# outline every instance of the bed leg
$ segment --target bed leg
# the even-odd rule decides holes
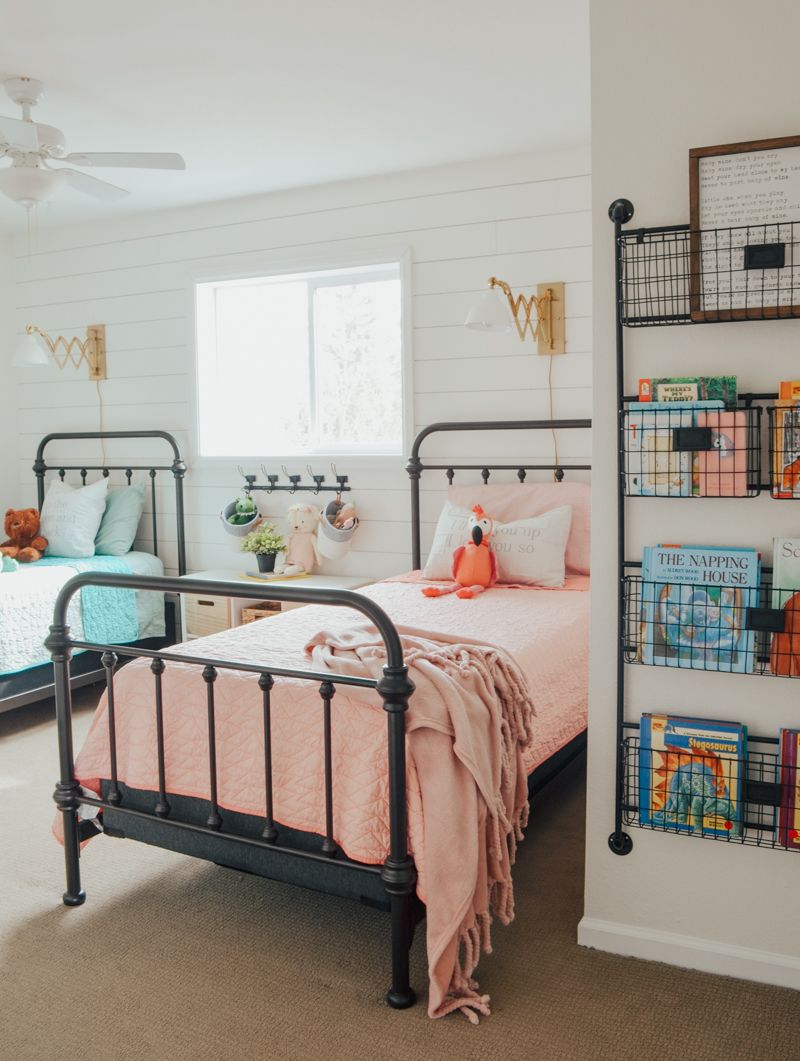
[[[386,997],[389,1007],[397,1009],[404,1009],[413,1006],[416,1001],[416,995],[410,984],[409,956],[413,931],[412,908],[412,896],[405,894],[391,894],[392,969],[392,982]]]
[[[72,711],[69,662],[71,657],[68,626],[53,624],[45,644],[51,653],[54,669],[57,728],[59,749],[60,779],[56,785],[53,799],[62,815],[66,878],[66,889],[62,897],[66,906],[79,906],[86,900],[85,892],[81,889],[79,858],[80,848],[77,813],[80,805],[81,788],[75,777],[72,735]]]

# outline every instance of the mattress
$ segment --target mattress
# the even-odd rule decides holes
[[[163,563],[151,553],[133,551],[120,558],[99,557],[72,561],[66,559],[57,566],[21,565],[17,571],[0,576],[0,676],[7,676],[49,663],[49,656],[44,644],[52,618],[55,601],[63,585],[78,572],[113,565],[130,573],[142,575],[164,575]],[[119,642],[164,636],[164,594],[152,592],[136,592],[134,630],[118,631],[130,636],[108,638]],[[80,592],[73,597],[68,612],[68,622],[72,634],[77,640],[84,637],[83,605]],[[109,631],[114,632],[113,623]]]

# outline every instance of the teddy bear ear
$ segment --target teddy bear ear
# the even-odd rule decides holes
[[[8,517],[13,516],[15,511],[13,508],[10,508],[6,511],[5,516]]]

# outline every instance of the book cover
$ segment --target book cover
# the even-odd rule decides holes
[[[626,490],[629,495],[654,496],[690,496],[692,492],[692,453],[673,450],[673,429],[681,427],[692,427],[694,415],[691,406],[677,408],[678,402],[675,409],[663,408],[631,409],[626,414],[626,436],[624,445],[626,458]]]
[[[683,832],[727,837],[741,835],[747,735],[743,724],[654,713],[642,715],[640,733],[639,809],[640,824]]]
[[[780,498],[800,498],[800,405],[779,400],[775,405],[772,443],[773,467],[773,495]]]
[[[788,849],[800,851],[800,772],[797,767],[800,762],[800,730],[792,729],[781,729],[779,733],[780,745],[780,805],[778,815],[778,843]]]
[[[656,401],[660,402],[669,401],[694,402],[708,400],[721,400],[725,405],[735,403],[737,396],[737,376],[647,378],[639,380],[639,401],[644,402]]]
[[[697,412],[695,425],[711,429],[711,449],[697,451],[697,496],[717,497],[724,496],[736,497],[748,495],[748,483],[747,414],[744,410],[733,412]]]
[[[781,381],[779,384],[779,399],[793,402],[800,403],[800,380],[794,380],[792,381]]]
[[[773,541],[773,566],[771,600],[771,608],[785,611],[784,632],[772,634],[770,657],[770,668],[773,674],[788,676],[800,676],[800,538],[775,537]]]
[[[641,646],[643,663],[655,665],[743,673],[752,669],[755,657],[755,634],[745,628],[745,609],[759,604],[760,557],[753,548],[665,545],[644,548],[643,560]]]

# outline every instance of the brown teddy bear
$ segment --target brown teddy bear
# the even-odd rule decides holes
[[[40,523],[38,510],[31,508],[21,510],[7,509],[4,525],[8,540],[0,544],[0,554],[13,558],[24,563],[40,560],[48,544],[47,540],[39,534]]]

